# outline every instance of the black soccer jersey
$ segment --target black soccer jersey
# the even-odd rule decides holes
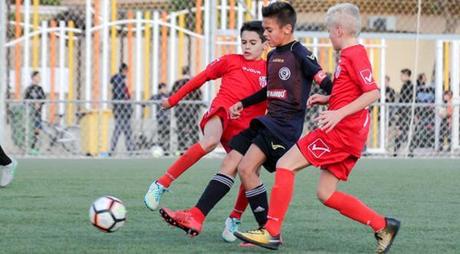
[[[297,41],[294,41],[286,45],[276,48],[269,53],[267,61],[267,75],[266,98],[268,102],[268,111],[266,115],[255,119],[261,123],[282,141],[287,147],[291,147],[298,139],[302,133],[306,110],[306,103],[310,92],[313,79],[317,80],[321,84],[321,88],[330,93],[332,84],[330,80],[323,72],[316,59],[310,51]],[[243,101],[243,104],[248,101]]]

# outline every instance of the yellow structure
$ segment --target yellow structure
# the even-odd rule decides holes
[[[81,145],[83,153],[88,155],[97,156],[103,154],[107,154],[109,151],[109,124],[112,117],[112,112],[109,110],[104,110],[98,111],[94,110],[92,111],[88,111],[82,119],[81,122]]]

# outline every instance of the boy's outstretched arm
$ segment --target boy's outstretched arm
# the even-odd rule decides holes
[[[347,105],[337,110],[329,110],[321,112],[319,116],[314,120],[317,120],[319,124],[319,128],[324,131],[327,132],[331,131],[341,120],[347,116],[357,112],[367,107],[374,102],[379,99],[380,95],[378,88],[364,93],[359,97]]]
[[[206,70],[197,75],[191,79],[183,86],[176,92],[173,94],[166,100],[162,102],[162,107],[167,109],[168,108],[175,106],[178,102],[188,94],[202,86],[205,82],[209,80]]]
[[[223,76],[228,70],[227,66],[228,56],[224,56],[217,59],[210,63],[206,68],[206,69],[201,72],[190,80],[176,92],[171,95],[166,101],[162,102],[162,106],[167,109],[176,105],[183,98],[188,94],[202,86],[205,82],[219,78]]]

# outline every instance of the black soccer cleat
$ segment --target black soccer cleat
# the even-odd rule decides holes
[[[375,233],[375,237],[377,241],[377,246],[376,253],[378,254],[387,253],[392,245],[393,242],[399,230],[401,222],[397,220],[392,218],[385,218],[386,223],[386,227],[378,232]]]

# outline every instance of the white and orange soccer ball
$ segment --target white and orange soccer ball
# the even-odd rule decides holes
[[[111,233],[116,231],[123,226],[126,220],[126,209],[121,200],[112,196],[106,196],[98,198],[96,201],[94,201],[89,210],[89,215],[91,223],[97,228],[102,231],[107,233]]]

